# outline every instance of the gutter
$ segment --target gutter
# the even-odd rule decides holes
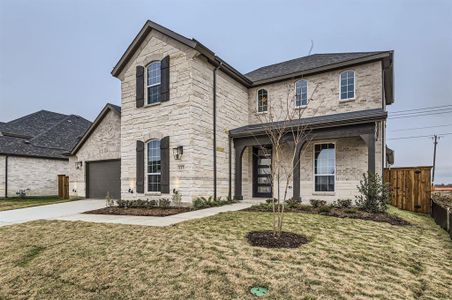
[[[217,199],[217,162],[216,149],[217,145],[216,140],[216,78],[218,69],[222,66],[222,62],[221,62],[214,68],[213,73],[213,183],[214,191],[213,196],[214,200]]]

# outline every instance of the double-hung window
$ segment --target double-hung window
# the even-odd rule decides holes
[[[259,89],[257,95],[257,112],[260,113],[267,112],[268,108],[268,94],[267,90],[263,89]]]
[[[315,144],[314,162],[315,192],[335,192],[335,175],[336,171],[335,150],[335,145],[331,143],[326,144]]]
[[[295,92],[296,96],[295,101],[295,106],[298,107],[303,107],[307,106],[308,102],[307,92],[308,84],[307,80],[297,80],[295,84]]]
[[[152,140],[147,143],[147,172],[148,192],[161,192],[161,155],[160,140]]]
[[[147,66],[147,104],[151,104],[160,102],[161,86],[161,65],[160,61],[154,61]]]
[[[355,97],[355,72],[353,71],[345,71],[340,74],[340,98],[341,100],[345,100],[354,99]]]

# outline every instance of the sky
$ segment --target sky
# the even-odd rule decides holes
[[[277,1],[209,0],[172,1],[60,0],[0,0],[0,121],[5,122],[42,109],[69,114],[77,114],[92,121],[107,101],[120,105],[120,82],[109,73],[148,18],[187,37],[194,37],[244,74],[261,66],[307,55],[313,41],[313,53],[395,50],[395,103],[388,108],[389,114],[402,110],[452,105],[452,0],[405,0]],[[388,120],[388,146],[395,150],[396,166],[423,166],[432,164],[433,150],[432,134],[452,133],[452,113],[445,108],[439,114]],[[452,134],[440,137],[437,155],[436,183],[452,183]],[[422,138],[394,139],[413,136],[427,136]]]

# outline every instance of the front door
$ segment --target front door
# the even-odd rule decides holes
[[[260,146],[258,147],[253,147],[253,197],[260,197],[271,198],[272,196],[271,170],[272,156],[271,146]]]

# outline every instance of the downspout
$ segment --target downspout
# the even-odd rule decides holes
[[[228,194],[228,198],[231,199],[232,199],[232,166],[231,162],[232,156],[232,139],[230,135],[228,137],[228,146],[229,156],[228,161],[229,175]]]
[[[213,177],[214,193],[213,198],[217,200],[217,167],[216,146],[216,80],[217,70],[222,66],[222,62],[221,62],[214,68],[213,73]]]
[[[8,157],[6,154],[5,159],[5,198],[8,198]]]

